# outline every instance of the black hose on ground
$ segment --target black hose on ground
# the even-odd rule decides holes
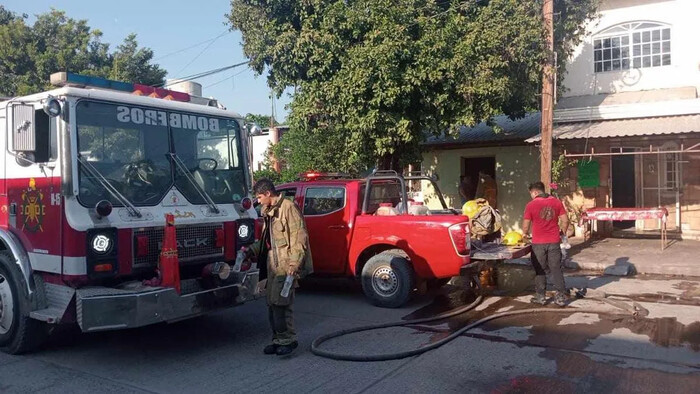
[[[611,310],[567,308],[561,309],[539,308],[503,312],[488,316],[461,328],[445,338],[421,348],[402,352],[373,355],[356,355],[339,353],[319,349],[320,345],[328,340],[353,333],[384,328],[415,325],[445,319],[468,311],[474,308],[483,300],[483,296],[479,295],[474,302],[464,307],[459,308],[447,313],[428,318],[363,326],[338,331],[321,336],[313,341],[311,347],[312,353],[318,356],[336,360],[351,361],[384,361],[401,359],[421,354],[439,347],[453,340],[473,328],[494,319],[524,314],[541,313],[582,313],[611,314]],[[622,310],[636,316],[635,311],[624,308]]]

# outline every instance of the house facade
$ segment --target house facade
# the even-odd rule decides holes
[[[558,98],[554,114],[554,156],[564,155],[569,164],[562,177],[570,199],[582,208],[603,207],[665,207],[669,212],[668,227],[685,238],[697,238],[700,234],[700,97],[700,47],[697,42],[700,32],[696,17],[700,12],[700,0],[605,0],[600,6],[598,19],[589,23],[587,36],[569,59],[564,84],[568,91]],[[650,220],[631,222],[603,223],[603,233],[624,229],[638,231],[657,229],[660,223]],[[539,135],[527,140],[538,145]]]
[[[668,228],[686,238],[697,238],[700,234],[700,101],[697,94],[700,87],[700,25],[696,22],[700,11],[700,0],[602,0],[597,19],[588,23],[586,36],[567,62],[567,73],[563,80],[565,92],[556,97],[553,133],[553,159],[561,164],[558,179],[562,186],[558,192],[573,210],[597,207],[665,207],[669,211]],[[528,137],[527,124],[514,121],[510,133],[516,138],[505,141],[494,137],[486,144],[464,132],[455,140],[428,140],[422,166],[439,174],[441,190],[455,201],[459,198],[458,186],[469,165],[482,165],[468,159],[493,155],[497,160],[498,208],[507,217],[506,229],[517,229],[528,196],[521,193],[528,183],[539,178],[539,134]],[[629,222],[600,223],[598,230],[605,234],[615,230],[638,231],[658,229],[658,221]],[[519,145],[517,138],[524,136],[526,144]]]
[[[501,213],[503,226],[507,231],[520,229],[523,209],[529,200],[527,188],[529,183],[539,178],[539,149],[535,146],[524,141],[538,134],[541,116],[538,112],[521,119],[511,120],[505,116],[497,116],[494,120],[501,130],[497,133],[486,123],[479,124],[474,127],[462,127],[458,135],[454,137],[433,137],[426,142],[422,165],[422,171],[438,176],[438,185],[449,207],[461,208],[466,199],[483,196],[479,189],[480,174],[486,175],[496,182],[495,208]],[[429,184],[423,183],[424,202],[432,209],[440,209],[440,204]],[[465,186],[466,197],[460,194],[460,185]]]

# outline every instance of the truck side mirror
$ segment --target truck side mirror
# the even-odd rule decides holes
[[[35,109],[34,104],[16,103],[10,106],[12,113],[12,150],[17,154],[16,159],[18,164],[25,167],[37,162],[48,162],[50,159],[50,135],[51,125],[50,119],[60,115],[62,111],[61,102],[55,98],[49,97],[43,104],[42,109]]]
[[[12,117],[13,121],[12,125],[12,150],[16,152],[33,152],[36,148],[36,143],[35,110],[33,105],[25,104],[15,104],[11,106],[12,110]]]

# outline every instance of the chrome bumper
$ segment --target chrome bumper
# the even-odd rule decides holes
[[[103,288],[95,288],[77,289],[76,294],[76,303],[77,319],[82,332],[88,332],[122,329],[139,327],[162,322],[171,322],[186,319],[212,311],[237,305],[259,298],[265,294],[257,294],[258,282],[258,271],[251,273],[247,273],[240,282],[206,290],[180,295],[172,288],[152,288],[146,291],[134,292]]]

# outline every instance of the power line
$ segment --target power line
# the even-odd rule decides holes
[[[174,80],[172,83],[176,83],[194,80],[197,79],[213,75],[244,65],[246,65],[250,62],[248,61],[238,63],[223,67],[202,72]],[[165,87],[169,85],[166,83],[161,83],[153,86],[157,87]]]
[[[167,54],[154,59],[153,60],[153,61],[157,61],[186,51],[190,49],[194,48],[206,43],[217,40],[219,38],[223,35],[228,34],[233,32],[230,30],[226,30],[217,36],[200,42],[187,47]]]
[[[218,85],[219,84],[234,78],[235,77],[247,71],[251,71],[251,69],[250,68],[246,68],[230,76],[216,82],[212,84],[203,87],[206,88],[207,88]]]
[[[222,33],[209,42],[205,48],[201,51],[188,63],[176,73],[175,72],[175,76],[183,71],[193,63],[205,52],[206,52],[216,40],[229,32],[227,31],[223,33]]]

